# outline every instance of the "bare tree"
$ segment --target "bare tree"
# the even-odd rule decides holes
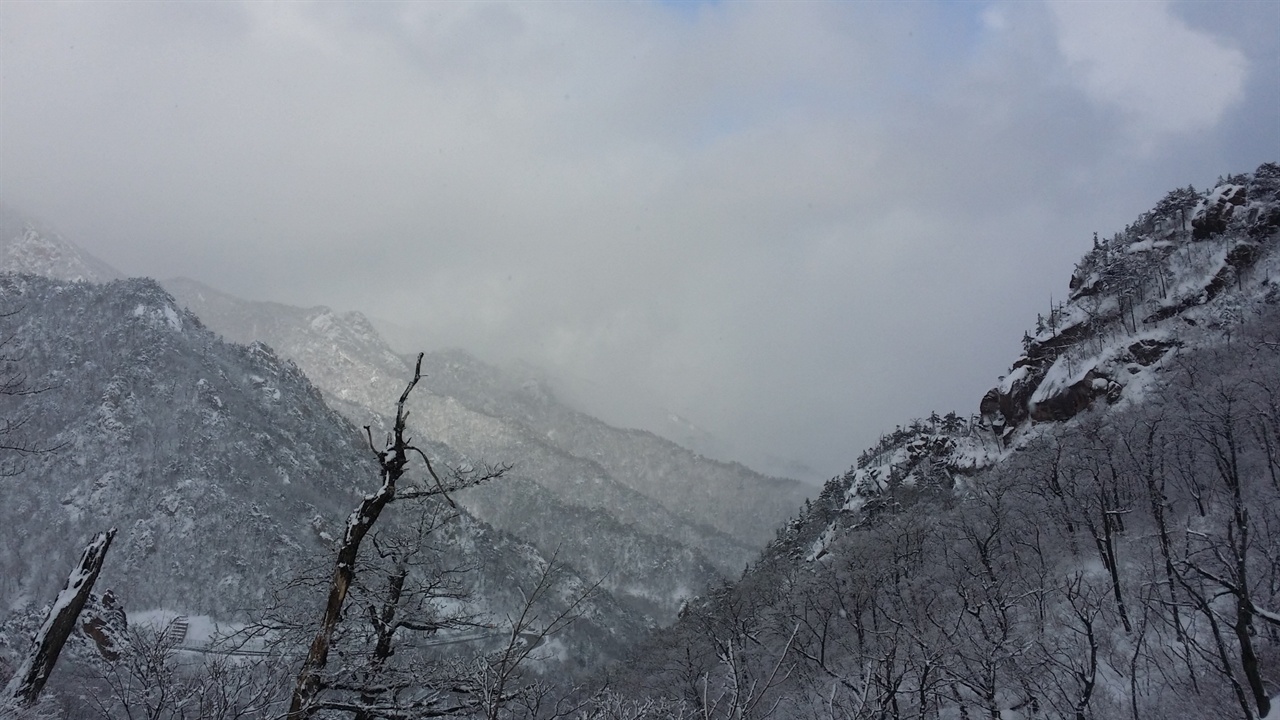
[[[748,635],[730,636],[719,641],[720,670],[715,678],[709,673],[702,678],[703,695],[701,705],[703,719],[722,718],[726,720],[752,720],[772,717],[785,697],[775,691],[791,674],[793,663],[789,662],[792,643],[800,628],[798,623],[777,654],[775,662],[763,664],[749,652],[747,642],[754,640]]]
[[[280,656],[248,650],[244,644],[244,638],[236,634],[213,638],[212,642],[198,651],[179,649],[177,636],[170,630],[177,618],[164,627],[129,627],[124,644],[114,658],[103,659],[91,664],[87,697],[92,710],[105,720],[187,720],[245,720],[275,716],[283,706],[279,693],[287,681],[285,662]]]
[[[405,406],[412,390],[420,380],[423,354],[419,353],[415,365],[414,374],[399,398],[392,430],[383,449],[379,451],[374,445],[370,428],[365,427],[370,448],[378,459],[382,481],[378,489],[365,497],[349,516],[338,549],[328,587],[327,599],[314,640],[298,673],[287,716],[288,720],[303,720],[323,708],[319,695],[326,689],[325,671],[336,630],[346,614],[348,595],[355,577],[362,543],[389,504],[397,500],[442,497],[453,505],[448,493],[499,478],[510,470],[510,466],[493,466],[471,471],[453,469],[444,480],[435,471],[428,456],[405,436],[408,413]],[[420,458],[434,484],[402,489],[397,485],[414,455]],[[345,709],[357,710],[359,705]]]
[[[1187,529],[1188,553],[1180,563],[1185,574],[1206,582],[1211,594],[1200,583],[1182,582],[1183,586],[1197,596],[1196,603],[1217,630],[1219,609],[1211,601],[1222,593],[1234,599],[1233,618],[1226,619],[1236,642],[1240,668],[1259,717],[1267,717],[1271,704],[1257,650],[1255,620],[1280,624],[1280,619],[1261,609],[1256,595],[1257,580],[1252,577],[1264,548],[1275,548],[1276,537],[1257,538],[1251,508],[1280,502],[1269,483],[1253,480],[1264,476],[1260,468],[1250,467],[1260,453],[1244,446],[1249,439],[1241,413],[1249,408],[1243,400],[1245,389],[1237,378],[1218,376],[1186,397],[1189,439],[1207,455],[1208,474],[1218,482],[1212,488],[1215,509],[1205,530]]]
[[[521,671],[548,639],[566,628],[580,616],[585,603],[597,593],[602,580],[583,587],[566,586],[566,569],[554,554],[541,570],[533,587],[519,592],[524,600],[517,611],[507,616],[503,634],[503,644],[500,649],[481,658],[474,664],[470,678],[461,688],[476,699],[478,708],[487,720],[498,720],[504,707],[513,702],[535,709],[544,703],[549,692],[542,683],[522,681]],[[569,595],[568,602],[561,602],[554,596],[565,593]]]

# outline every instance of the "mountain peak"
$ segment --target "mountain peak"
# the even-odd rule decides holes
[[[1227,332],[1246,304],[1280,298],[1280,288],[1271,278],[1276,259],[1264,249],[1265,241],[1280,229],[1280,166],[1266,162],[1253,173],[1228,176],[1204,193],[1189,187],[1170,191],[1156,206],[1111,238],[1095,241],[1071,274],[1068,300],[1052,305],[1047,316],[1039,315],[1034,330],[1024,334],[1023,352],[997,386],[984,395],[979,408],[984,422],[1006,442],[1029,423],[1067,420],[1101,400],[1109,404],[1133,398],[1169,351],[1209,339],[1204,333]]]
[[[0,202],[0,270],[38,275],[75,282],[105,282],[123,277],[123,274],[66,240],[57,232]]]

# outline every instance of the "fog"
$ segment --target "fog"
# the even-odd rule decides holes
[[[805,479],[819,480],[845,470],[878,433],[934,410],[969,414],[1016,356],[1022,332],[1057,298],[1095,231],[1108,237],[1171,190],[1280,159],[1280,2],[908,3],[34,3],[0,2],[0,196],[128,274],[194,278],[245,298],[353,309],[409,329],[423,349],[461,347],[495,364],[523,361],[546,370],[569,400],[615,424],[653,427],[673,412],[722,439],[732,456],[769,468],[771,458],[803,463]]]

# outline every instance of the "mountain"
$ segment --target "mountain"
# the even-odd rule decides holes
[[[1069,296],[1023,336],[1024,352],[969,417],[951,414],[910,421],[864,452],[787,526],[740,581],[717,588],[688,606],[674,627],[651,636],[612,682],[623,695],[727,718],[758,707],[789,717],[827,717],[836,707],[848,717],[1073,717],[1077,718],[1274,717],[1280,667],[1280,404],[1280,166],[1268,162],[1254,172],[1221,178],[1211,190],[1177,189],[1119,233],[1095,242],[1070,275]]]
[[[0,658],[12,666],[28,635],[19,631],[54,596],[88,537],[111,526],[119,529],[96,588],[111,591],[132,620],[179,615],[238,626],[284,615],[310,628],[323,604],[324,577],[352,509],[378,485],[378,466],[363,434],[325,404],[322,394],[295,365],[259,343],[246,346],[224,342],[153,281],[71,282],[30,275],[0,274],[5,389],[0,395],[5,469],[0,481]],[[547,660],[563,671],[592,667],[615,655],[643,625],[606,593],[586,592],[593,584],[562,569],[550,591],[534,593],[551,563],[534,548],[440,502],[393,504],[361,557],[373,567],[406,536],[414,538],[420,517],[434,524],[429,547],[414,541],[428,578],[448,578],[451,590],[430,603],[431,613],[462,613],[500,639],[506,618],[519,616],[528,597],[542,597],[541,617],[574,606],[576,620],[554,639],[562,660]],[[419,442],[440,467],[459,464],[440,445]],[[372,576],[357,591],[366,600],[380,591]],[[412,486],[428,481],[420,469],[402,481]],[[384,402],[393,403],[407,379],[402,376]],[[351,605],[356,621],[364,614],[360,599]],[[74,672],[58,674],[74,688]],[[294,644],[286,653],[302,654],[305,645]]]
[[[56,232],[33,220],[27,218],[14,209],[0,202],[0,267],[7,271],[19,272],[72,281],[104,282],[125,277],[112,267],[83,251]]]
[[[739,464],[712,461],[650,432],[612,427],[560,403],[549,388],[538,380],[510,376],[459,351],[432,353],[433,382],[438,391],[484,413],[518,423],[570,455],[593,460],[617,481],[695,523],[706,524],[752,547],[762,547],[772,536],[772,529],[794,512],[809,494],[809,488],[796,481],[763,476]]]
[[[771,536],[771,530],[801,504],[808,489],[800,482],[768,478],[739,465],[711,461],[647,432],[614,428],[560,404],[544,383],[489,366],[456,349],[424,356],[422,392],[415,397],[410,421],[415,433],[438,440],[463,458],[513,463],[516,481],[468,492],[461,499],[473,514],[569,561],[587,575],[603,578],[605,588],[658,622],[671,620],[683,602],[715,578],[739,572]],[[189,279],[167,280],[166,287],[186,306],[224,336],[242,342],[264,341],[299,365],[324,392],[331,405],[360,425],[385,411],[381,401],[408,372],[407,360],[396,355],[362,314],[240,300]]]
[[[1280,254],[1280,166],[1268,162],[1252,173],[1221,178],[1211,190],[1176,189],[1112,238],[1098,238],[1070,274],[1068,296],[1023,335],[1023,352],[970,414],[935,414],[896,427],[780,527],[747,571],[694,597],[696,578],[733,577],[727,556],[748,557],[756,534],[719,497],[775,491],[788,485],[700,457],[649,434],[609,427],[562,405],[537,378],[500,371],[456,350],[424,356],[422,389],[407,403],[426,454],[459,469],[491,462],[521,464],[512,478],[467,495],[436,550],[471,592],[426,604],[433,613],[462,603],[487,632],[519,610],[557,546],[577,573],[551,599],[579,615],[544,652],[549,673],[522,686],[529,717],[566,707],[585,717],[1058,718],[1274,717],[1280,678]],[[350,417],[380,438],[409,367],[359,314],[245,302],[188,281],[175,281],[173,296],[144,279],[98,284],[0,275],[6,377],[30,394],[0,393],[4,445],[36,449],[10,465],[0,512],[0,601],[14,610],[0,630],[0,658],[12,665],[13,642],[85,538],[108,522],[121,528],[118,564],[102,579],[134,608],[242,619],[263,605],[313,611],[316,573],[281,594],[270,589],[331,548],[344,512],[366,491],[376,463]],[[556,687],[563,667],[600,667],[640,631],[677,606],[676,623],[650,632],[597,686]],[[405,647],[401,668],[444,665],[431,645]],[[269,337],[274,345],[226,343],[201,324],[194,307],[231,340]],[[356,603],[374,622],[343,641],[376,635],[379,604]],[[411,704],[454,685],[407,685]],[[369,666],[341,665],[333,677],[354,683]],[[541,646],[543,638],[513,634],[509,648]],[[407,534],[412,547],[412,517],[387,526]],[[485,525],[490,517],[528,542]],[[365,683],[348,692],[373,697]]]
[[[671,620],[683,602],[712,580],[739,572],[769,537],[769,529],[793,513],[810,489],[798,482],[764,477],[738,465],[710,461],[648,433],[612,428],[560,404],[544,384],[487,366],[459,351],[429,354],[423,362],[427,376],[411,400],[413,433],[431,439],[441,456],[457,463],[492,461],[514,464],[513,480],[458,495],[472,515],[509,531],[575,567],[655,623]],[[409,360],[393,352],[370,322],[360,314],[244,301],[188,279],[166,282],[169,291],[225,338],[243,343],[266,342],[284,357],[297,363],[322,392],[326,401],[357,425],[387,426],[387,398],[395,397],[410,372]],[[7,249],[0,268],[74,280],[99,281],[120,275],[55,233],[6,209],[1,243]]]

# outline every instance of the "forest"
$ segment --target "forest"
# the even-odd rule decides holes
[[[1280,167],[1268,162],[1252,174],[1228,176],[1207,192],[1177,189],[1122,232],[1095,242],[1071,274],[1070,294],[1024,335],[1021,355],[971,415],[938,413],[897,426],[787,521],[739,577],[722,579],[683,601],[673,624],[643,619],[611,596],[607,580],[478,521],[456,500],[472,488],[512,482],[513,463],[472,460],[415,433],[408,419],[424,373],[421,353],[382,417],[360,428],[333,411],[296,365],[259,343],[242,347],[215,336],[153,281],[65,284],[29,275],[5,275],[0,398],[6,524],[27,528],[6,552],[3,590],[14,604],[51,576],[34,558],[103,517],[122,521],[93,535],[61,591],[0,624],[2,712],[15,718],[476,718],[524,720],[758,719],[849,720],[1269,718],[1280,710],[1280,339],[1280,260],[1273,246],[1280,223]],[[212,607],[209,616],[138,612],[98,582],[100,573],[140,603]]]

